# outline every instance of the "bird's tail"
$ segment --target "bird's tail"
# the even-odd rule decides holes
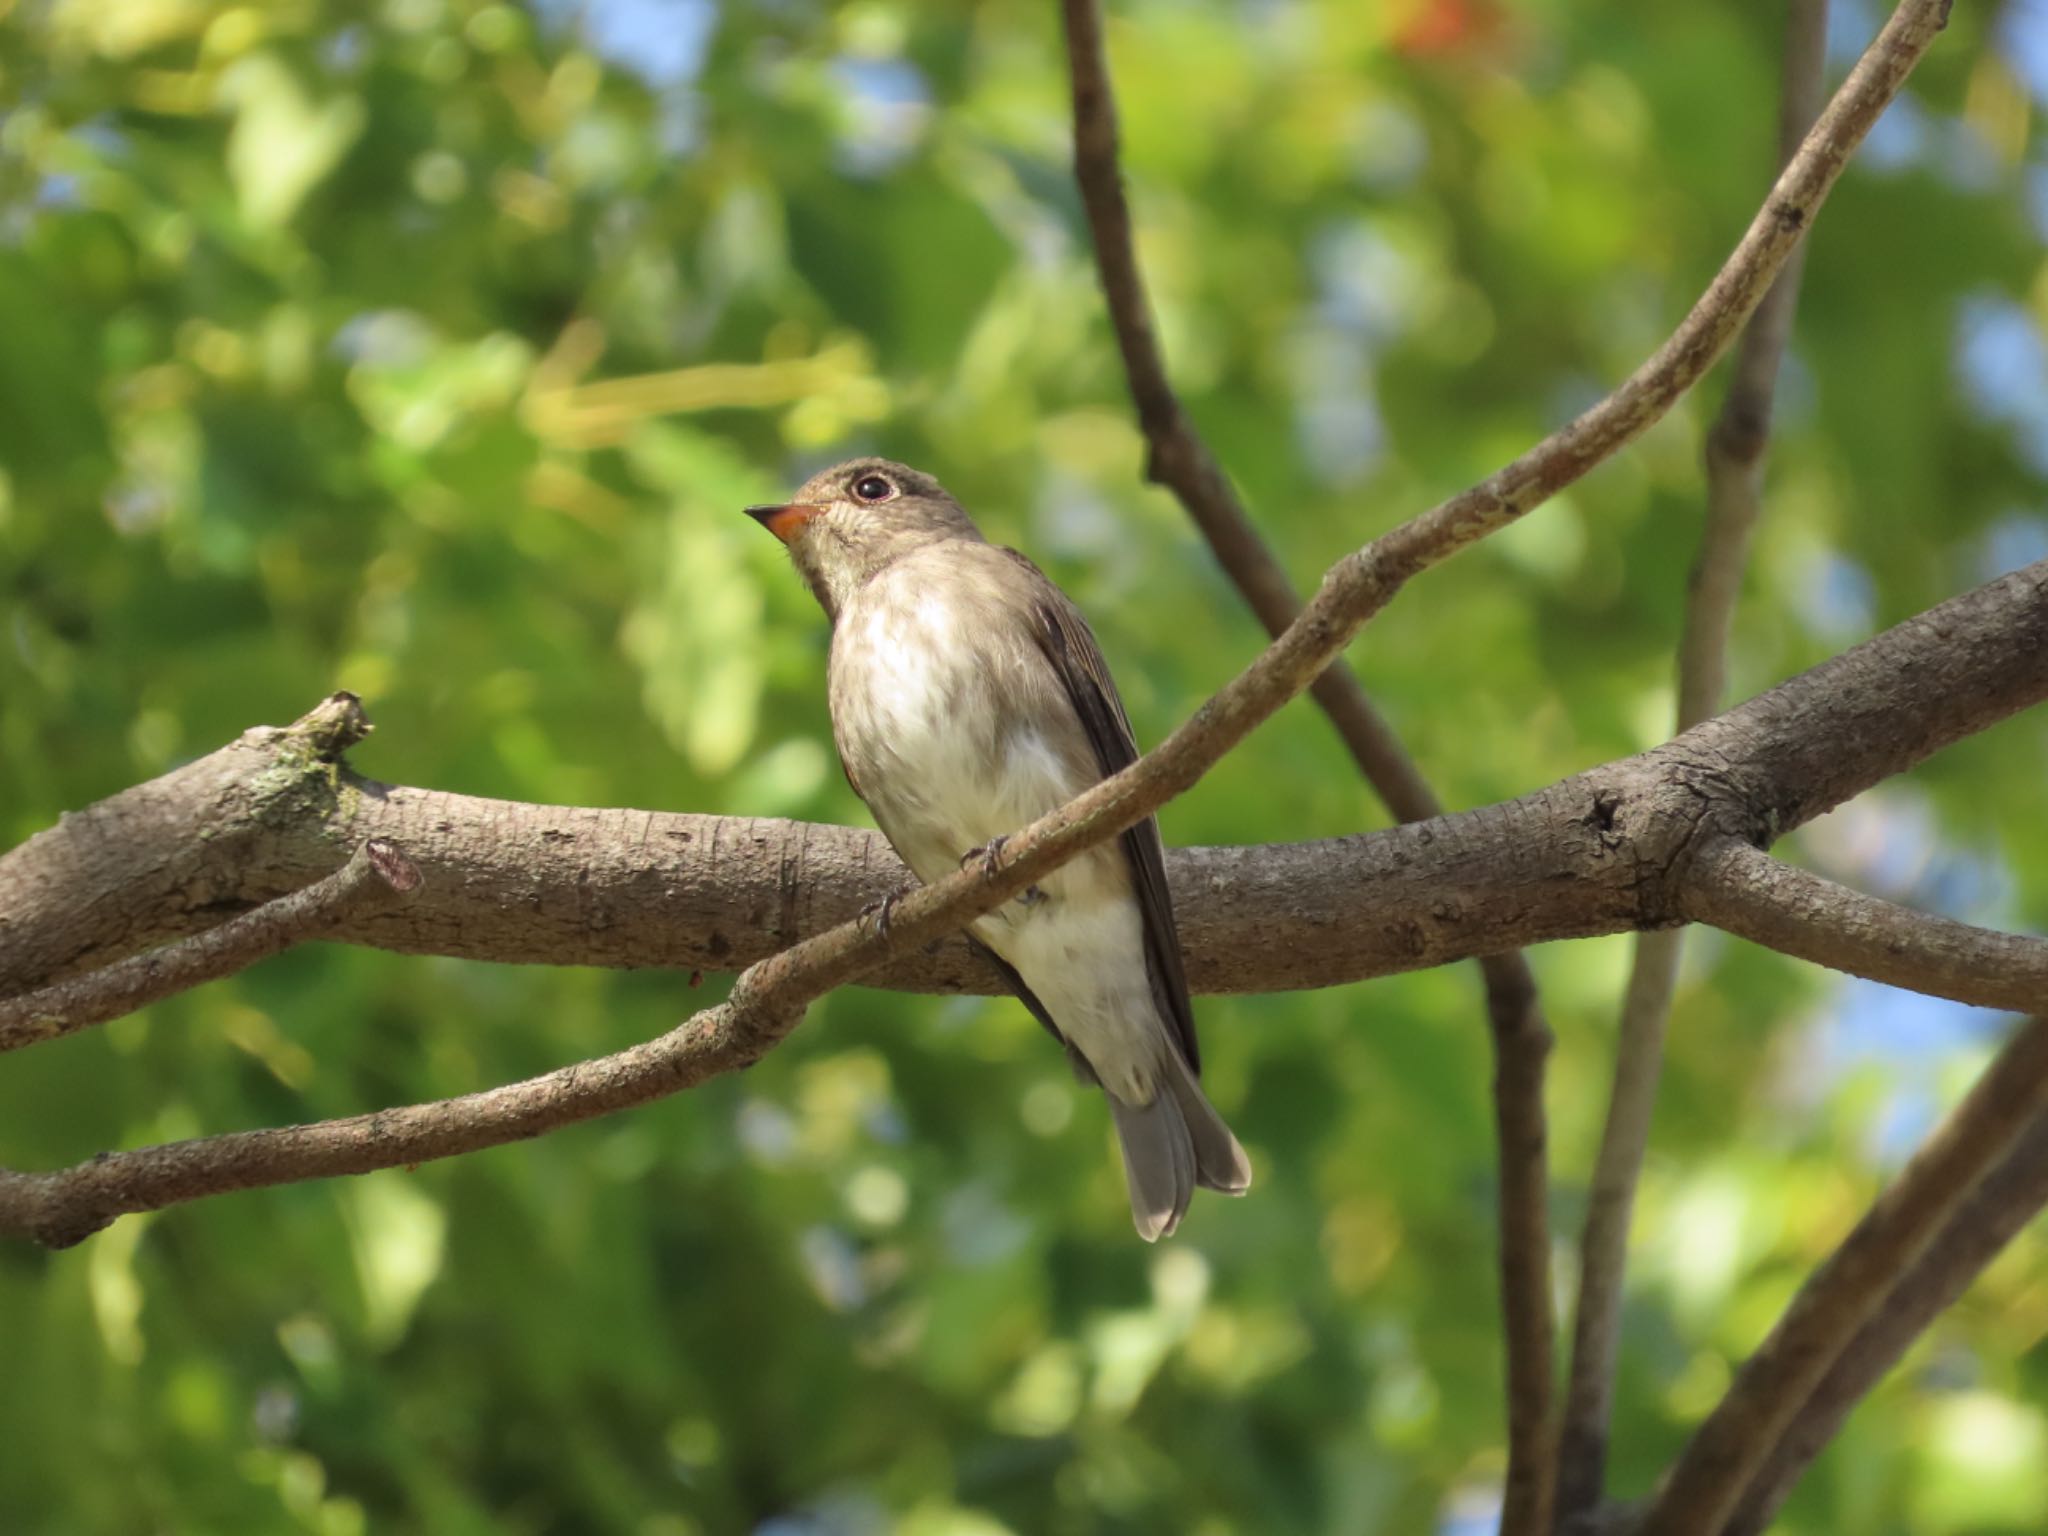
[[[1149,1242],[1173,1233],[1185,1213],[1197,1185],[1237,1196],[1248,1189],[1252,1175],[1245,1151],[1207,1099],[1178,1051],[1169,1048],[1163,1077],[1150,1104],[1134,1105],[1108,1094],[1125,1166],[1133,1219],[1139,1235]]]

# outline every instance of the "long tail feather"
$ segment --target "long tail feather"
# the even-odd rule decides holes
[[[1240,1143],[1205,1096],[1195,1076],[1176,1052],[1172,1056],[1166,1087],[1185,1119],[1192,1144],[1198,1185],[1230,1195],[1243,1195],[1253,1179],[1249,1161]]]
[[[1196,1153],[1178,1100],[1170,1093],[1160,1091],[1149,1105],[1131,1105],[1110,1094],[1109,1099],[1124,1161],[1133,1220],[1139,1235],[1149,1243],[1174,1232],[1187,1209],[1196,1183]]]
[[[1134,1225],[1147,1242],[1174,1233],[1198,1185],[1233,1195],[1243,1194],[1251,1182],[1251,1168],[1242,1147],[1203,1094],[1198,1082],[1176,1051],[1170,1051],[1166,1078],[1149,1105],[1132,1105],[1108,1094],[1124,1160]]]

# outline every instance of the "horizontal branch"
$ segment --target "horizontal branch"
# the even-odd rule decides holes
[[[430,878],[404,908],[341,916],[328,937],[392,950],[494,961],[731,971],[850,918],[909,878],[877,833],[852,828],[747,818],[525,805],[379,783],[353,775],[339,759],[369,728],[356,701],[339,695],[290,728],[253,730],[219,751],[69,817],[0,858],[0,996],[217,923],[334,872],[368,836],[402,846]],[[1367,834],[1302,843],[1170,850],[1167,864],[1192,982],[1204,994],[1325,986],[1550,940],[1612,933],[1691,919],[1673,879],[1706,841],[1765,842],[1955,742],[2048,697],[2048,561],[1956,597],[1644,754],[1598,767],[1505,804]],[[868,982],[910,990],[997,993],[1007,989],[962,942],[900,952]]]
[[[1969,1004],[2025,1012],[2048,1009],[2048,939],[1997,932],[1910,909],[1851,890],[1743,844],[1728,840],[1701,851],[1680,898],[1683,914],[1769,948],[1849,974]]]

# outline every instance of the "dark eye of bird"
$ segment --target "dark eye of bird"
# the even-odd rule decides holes
[[[867,475],[857,480],[853,487],[855,496],[864,501],[878,502],[888,499],[895,494],[895,488],[889,480],[879,475]]]

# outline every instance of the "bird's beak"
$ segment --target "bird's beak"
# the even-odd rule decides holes
[[[828,510],[826,506],[818,504],[794,503],[790,504],[750,506],[744,510],[786,545],[792,541],[804,524]]]

